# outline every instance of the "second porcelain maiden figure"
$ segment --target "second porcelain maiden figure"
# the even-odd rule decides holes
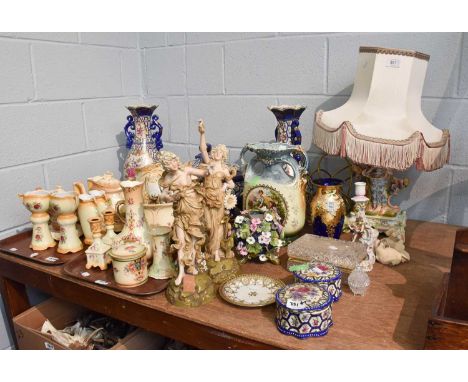
[[[233,179],[237,172],[236,168],[227,164],[228,154],[228,150],[225,145],[221,144],[214,147],[209,156],[206,142],[204,121],[200,120],[198,128],[200,136],[200,152],[203,163],[200,168],[208,167],[208,174],[204,179],[205,228],[206,232],[205,252],[207,257],[207,264],[210,270],[210,274],[215,283],[222,283],[235,276],[240,269],[232,251],[233,241],[233,234],[230,224],[229,205],[226,201],[226,196],[235,196],[230,192],[235,186]]]

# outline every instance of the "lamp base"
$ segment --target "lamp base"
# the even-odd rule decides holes
[[[384,233],[390,230],[393,230],[395,236],[401,238],[402,241],[405,242],[405,234],[406,222],[407,218],[406,215],[406,211],[400,211],[397,215],[393,217],[373,215],[366,214],[366,217],[371,226],[378,230],[380,232]]]

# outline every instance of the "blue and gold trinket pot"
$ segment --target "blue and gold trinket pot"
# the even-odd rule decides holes
[[[293,272],[295,278],[295,282],[302,283],[310,283],[318,285],[322,287],[328,291],[331,297],[333,302],[337,302],[342,295],[341,282],[342,273],[340,269],[329,263],[316,261],[297,267]]]
[[[302,339],[310,337],[317,337],[326,335],[329,329],[332,325],[332,312],[331,308],[332,298],[326,290],[315,284],[296,283],[288,285],[277,292],[276,297],[276,322],[278,330],[282,333],[287,335],[291,335]]]

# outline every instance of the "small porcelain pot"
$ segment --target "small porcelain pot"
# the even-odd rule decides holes
[[[331,307],[332,299],[330,295],[326,290],[315,284],[306,284],[297,283],[290,284],[278,291],[276,295],[276,322],[278,330],[283,334],[290,335],[300,338],[317,337],[326,335],[329,329],[332,325],[332,312]]]
[[[316,261],[309,263],[307,268],[294,272],[295,281],[299,283],[311,283],[316,284],[328,291],[332,298],[333,302],[337,302],[342,295],[341,282],[342,273],[340,269],[328,263]]]
[[[148,270],[146,256],[147,247],[141,244],[132,242],[127,242],[112,249],[110,255],[112,262],[115,282],[120,285],[126,287],[135,287],[144,284],[148,278]]]
[[[160,204],[144,204],[144,213],[145,219],[150,229],[153,227],[167,227],[172,228],[174,220],[173,211],[173,203],[162,203]]]
[[[58,215],[74,213],[78,206],[79,201],[77,193],[72,191],[61,191],[59,192],[55,192],[50,195],[50,200],[51,206]]]

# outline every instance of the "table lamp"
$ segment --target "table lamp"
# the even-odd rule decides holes
[[[352,94],[344,105],[331,111],[321,111],[316,112],[313,139],[314,144],[328,154],[349,158],[367,179],[368,191],[371,201],[366,214],[376,217],[375,224],[377,229],[382,230],[398,225],[403,232],[407,214],[400,211],[399,207],[391,204],[390,199],[403,184],[392,175],[394,170],[403,171],[415,164],[419,171],[432,171],[438,169],[449,161],[450,141],[449,131],[436,128],[426,119],[421,110],[421,96],[428,63],[429,55],[415,51],[372,47],[361,47],[359,53],[358,66]]]

